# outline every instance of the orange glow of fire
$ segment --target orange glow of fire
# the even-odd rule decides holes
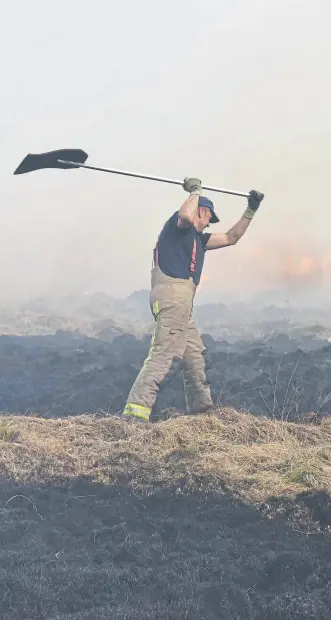
[[[202,274],[200,280],[199,286],[198,287],[197,292],[201,291],[202,288],[204,288],[205,283],[211,279],[207,276],[208,275]]]
[[[319,257],[313,256],[308,254],[304,255],[292,254],[285,256],[283,267],[283,276],[290,278],[318,278],[322,276],[324,270],[323,267],[323,260]]]
[[[303,243],[280,243],[278,247],[274,244],[267,245],[262,244],[249,248],[247,254],[247,265],[251,264],[259,278],[260,284],[263,280],[268,287],[272,286],[293,285],[303,287],[307,285],[322,285],[325,277],[331,276],[331,254],[316,248],[305,248]]]

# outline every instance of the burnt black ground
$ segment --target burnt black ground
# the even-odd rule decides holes
[[[212,493],[166,488],[146,495],[134,493],[125,479],[120,486],[108,486],[79,479],[57,486],[18,486],[3,480],[0,495],[0,616],[2,620],[137,620],[141,618],[148,620],[328,620],[331,616],[331,547],[327,526],[331,521],[330,498],[322,494],[301,496],[297,501],[273,500],[261,507],[249,506],[232,496],[216,491]]]
[[[150,335],[140,340],[129,334],[123,335],[108,342],[84,336],[78,332],[63,332],[47,336],[0,336],[0,412],[40,415],[44,417],[68,416],[98,411],[118,412],[124,407],[129,391],[147,355],[150,343]],[[292,420],[300,414],[314,412],[327,416],[331,411],[331,344],[308,336],[304,343],[309,348],[303,349],[303,335],[297,340],[284,334],[254,342],[243,341],[232,344],[215,341],[208,335],[203,336],[206,347],[207,378],[210,383],[215,405],[228,405],[260,415]],[[182,375],[178,372],[165,382],[154,409],[154,420],[158,417],[163,409],[175,407],[178,411],[185,409]]]

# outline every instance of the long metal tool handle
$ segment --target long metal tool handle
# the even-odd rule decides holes
[[[78,168],[83,168],[116,174],[133,177],[156,181],[172,184],[183,186],[183,181],[176,180],[167,178],[150,175],[145,175],[138,173],[125,171],[117,169],[111,169],[85,164],[58,159],[57,161],[62,164],[69,164]],[[225,189],[207,185],[203,185],[203,190],[211,191],[233,195],[244,197],[248,197],[250,195],[248,193],[240,192],[233,190]]]

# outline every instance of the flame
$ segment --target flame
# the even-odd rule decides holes
[[[331,254],[321,249],[312,246],[307,248],[304,243],[297,242],[285,243],[281,241],[279,244],[274,243],[257,245],[248,249],[247,264],[254,268],[255,278],[263,287],[263,282],[267,287],[286,286],[302,287],[309,286],[323,286],[324,282],[331,274]]]
[[[290,278],[304,278],[315,279],[320,278],[323,274],[323,260],[319,257],[308,254],[299,255],[295,254],[290,254],[285,256],[283,267],[283,276]]]
[[[214,262],[209,263],[207,272],[202,275],[198,290],[204,295],[213,295],[221,291],[227,294],[243,295],[273,290],[283,292],[290,298],[291,292],[300,294],[308,292],[324,293],[328,290],[331,283],[331,249],[326,246],[319,245],[318,240],[310,239],[292,239],[276,238],[265,239],[261,242],[238,246],[226,262],[226,251],[212,257]]]

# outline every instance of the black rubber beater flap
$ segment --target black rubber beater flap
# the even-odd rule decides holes
[[[14,172],[14,175],[22,174],[37,170],[50,168],[59,169],[70,169],[80,167],[68,163],[68,164],[61,163],[57,160],[63,160],[69,162],[74,162],[78,164],[84,164],[88,157],[87,153],[80,149],[62,149],[39,154],[28,154],[23,160]]]

